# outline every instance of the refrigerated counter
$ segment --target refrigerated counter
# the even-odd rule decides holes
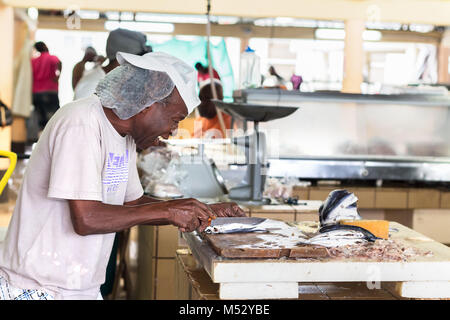
[[[234,101],[256,104],[300,107],[297,112],[285,118],[260,124],[260,129],[266,132],[267,140],[267,153],[270,165],[268,175],[277,177],[294,176],[302,179],[371,180],[446,183],[450,181],[450,94],[425,94],[375,95],[349,94],[337,92],[312,92],[308,93],[275,89],[249,89],[234,91]]]

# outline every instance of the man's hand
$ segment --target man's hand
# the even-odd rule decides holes
[[[158,139],[155,139],[152,144],[151,147],[167,147],[167,144],[164,142]]]
[[[245,213],[236,203],[232,202],[221,202],[223,203],[218,203],[209,205],[209,206],[214,213],[219,217],[245,217],[246,215]]]
[[[200,232],[205,231],[204,230],[209,224],[210,218],[215,218],[214,212],[205,204],[197,200],[192,198],[186,199],[181,199],[166,201],[167,209],[169,213],[169,221],[175,226],[179,227],[180,231],[185,232],[191,232],[197,229]]]
[[[107,58],[101,55],[98,55],[94,57],[93,62],[98,63],[96,64],[102,65],[106,59]]]

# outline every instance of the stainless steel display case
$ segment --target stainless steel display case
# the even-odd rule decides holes
[[[300,106],[299,111],[285,118],[261,124],[259,129],[265,132],[267,139],[267,150],[270,166],[267,175],[280,177],[291,176],[307,179],[338,179],[443,182],[450,182],[450,95],[438,94],[367,95],[359,94],[347,94],[336,92],[319,92],[307,93],[274,89],[249,89],[234,91],[234,100],[254,104],[289,106]]]

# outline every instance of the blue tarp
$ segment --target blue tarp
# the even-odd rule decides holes
[[[197,62],[201,63],[205,66],[207,66],[207,40],[203,37],[198,37],[198,40],[190,41],[179,40],[175,38],[163,43],[149,43],[155,52],[160,51],[170,54],[184,61],[188,64],[194,67]],[[211,54],[213,62],[213,67],[218,73],[222,82],[224,98],[225,101],[232,101],[232,95],[234,88],[234,81],[233,72],[224,39],[223,39],[216,45],[211,44]]]

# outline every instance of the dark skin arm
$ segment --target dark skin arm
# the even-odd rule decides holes
[[[85,66],[86,61],[80,61],[74,66],[73,70],[72,81],[72,85],[73,89],[74,89],[81,78],[83,74]]]
[[[211,204],[207,205],[212,212],[218,217],[245,217],[246,215],[244,211],[234,202],[222,202],[220,203]],[[160,202],[165,201],[159,199],[153,198],[149,196],[143,195],[143,196],[133,201],[127,202],[124,204],[127,206],[132,206],[145,205],[151,203]]]
[[[93,62],[96,57],[96,56],[95,52],[89,51],[87,51],[84,56],[82,60],[75,65],[73,69],[72,81],[72,85],[73,89],[74,89],[81,78],[83,74],[85,68],[85,64],[88,62]]]
[[[209,219],[217,216],[222,217],[245,216],[245,214],[237,204],[232,202],[211,204],[207,205],[197,200],[191,198],[165,201],[149,197],[144,195],[138,199],[126,203],[122,206],[116,205],[109,205],[98,201],[84,200],[69,200],[69,204],[72,222],[76,233],[81,235],[98,234],[116,232],[141,224],[158,225],[166,225],[171,224],[178,227],[183,232],[191,232],[195,230],[202,232],[209,224]]]
[[[215,216],[212,210],[205,204],[192,198],[166,201],[158,201],[145,204],[123,205],[113,205],[105,204],[99,201],[85,200],[69,200],[69,205],[72,223],[77,234],[82,235],[100,234],[116,232],[141,224],[162,225],[166,225],[171,224],[178,227],[183,232],[191,232],[195,230],[202,232],[208,225],[208,219]],[[146,201],[147,199],[139,201]]]
[[[139,198],[135,200],[127,202],[124,203],[125,206],[132,206],[143,205],[151,203],[160,202],[165,201],[163,200],[158,199],[145,195],[144,195]]]

